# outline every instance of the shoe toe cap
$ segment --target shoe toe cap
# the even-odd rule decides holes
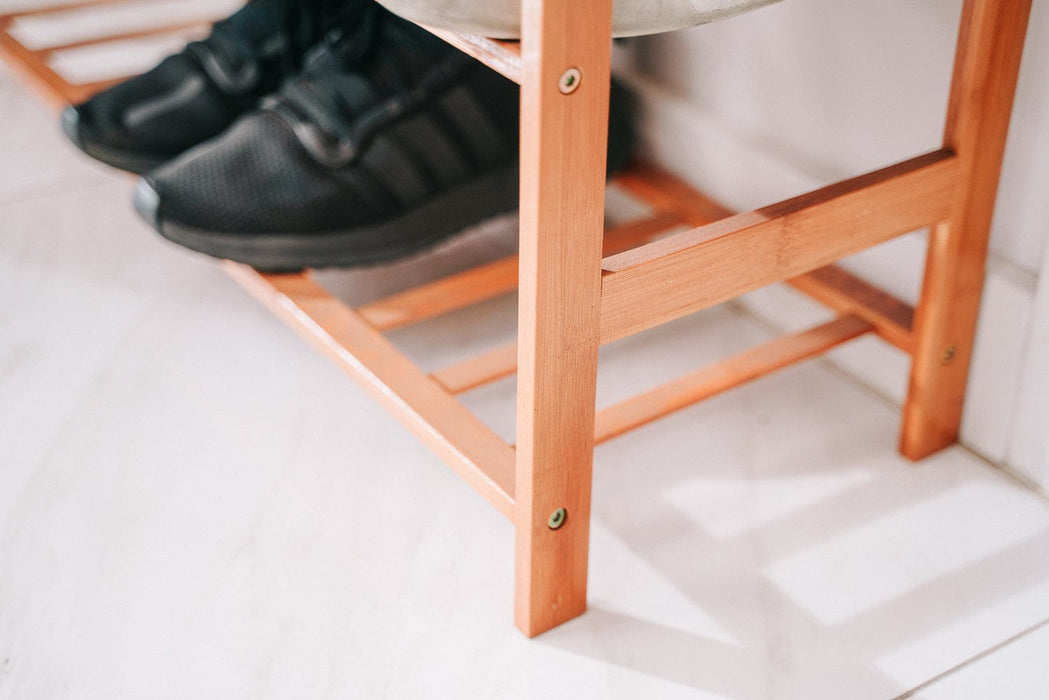
[[[82,122],[81,114],[78,108],[74,106],[69,106],[64,109],[61,116],[61,125],[63,132],[69,140],[82,149],[84,146],[81,128]]]
[[[133,196],[133,206],[138,214],[155,229],[159,231],[161,227],[160,210],[160,196],[152,182],[146,178],[140,178],[134,189]]]

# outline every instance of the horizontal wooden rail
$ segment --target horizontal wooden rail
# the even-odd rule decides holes
[[[912,307],[891,295],[836,266],[827,266],[787,281],[793,287],[840,313],[852,313],[873,325],[876,333],[885,340],[907,353],[911,353],[914,345],[912,329],[914,311]]]
[[[13,10],[9,12],[0,12],[0,27],[9,21],[23,17],[62,13],[102,5],[131,2],[135,0],[76,0],[72,2],[63,2]]]
[[[595,444],[599,444],[681,409],[774,371],[820,354],[840,344],[874,330],[872,325],[855,315],[847,315],[807,331],[777,338],[763,345],[704,368],[596,412]]]
[[[416,323],[509,293],[516,289],[518,277],[518,257],[513,255],[466,270],[389,296],[359,307],[358,312],[379,330],[386,331]]]
[[[523,70],[519,42],[498,40],[474,35],[468,35],[425,25],[419,25],[447,42],[518,84],[522,82]]]
[[[386,331],[416,323],[512,292],[518,287],[518,257],[514,255],[466,270],[389,296],[359,307],[358,312],[379,330]],[[610,228],[605,235],[604,254],[608,255],[627,250],[651,239],[681,223],[679,218],[671,214],[659,214]]]
[[[517,343],[513,342],[505,344],[485,353],[444,368],[430,375],[449,392],[453,394],[462,393],[513,374],[517,371]]]
[[[740,214],[606,258],[603,262],[601,341],[606,343],[727,300],[782,279],[798,276],[876,244],[942,220],[948,215],[954,192],[958,163],[952,152],[937,151],[755,211]]]
[[[840,313],[852,313],[871,323],[881,338],[910,354],[913,346],[911,330],[914,308],[836,265],[829,265],[785,281],[794,288]],[[724,219],[737,213],[689,185],[674,174],[648,163],[639,163],[616,179],[617,184],[626,191],[658,210],[672,213],[694,226],[701,226]]]
[[[309,274],[266,275],[241,264],[226,262],[226,269],[244,288],[353,378],[504,515],[514,520],[514,450],[432,379],[426,375],[353,310],[324,290]]]
[[[696,189],[682,179],[657,165],[644,161],[636,161],[630,168],[616,176],[614,180],[615,184],[660,212],[675,214],[684,222],[693,226],[702,226],[728,217],[737,213]]]
[[[147,38],[165,34],[184,34],[194,29],[202,31],[211,24],[213,20],[199,19],[180,22],[170,23],[159,26],[151,27],[84,39],[57,45],[41,47],[33,50],[40,56],[46,57],[58,52],[115,42]]]
[[[5,30],[4,23],[0,17],[0,58],[8,57],[10,64],[28,78],[28,83],[41,91],[48,100],[59,106],[78,101],[79,95],[74,87],[52,68],[35,52],[25,47]]]

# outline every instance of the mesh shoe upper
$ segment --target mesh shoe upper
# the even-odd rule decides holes
[[[383,11],[369,42],[349,42],[337,30],[309,56],[304,71],[220,136],[193,149],[146,176],[135,191],[136,209],[164,236],[189,248],[271,270],[367,264],[393,259],[425,247],[480,221],[514,209],[518,198],[519,89],[514,83],[412,24]],[[626,92],[613,82],[610,109],[608,166],[612,171],[626,164],[633,142],[632,109]]]
[[[148,169],[221,132],[238,116],[255,105],[261,97],[275,90],[288,72],[296,68],[314,25],[341,22],[353,27],[371,3],[366,0],[312,0],[309,6],[323,11],[324,20],[299,21],[300,3],[292,0],[253,0],[229,18],[216,24],[209,38],[189,44],[183,51],[165,59],[152,70],[102,92],[75,108],[73,138],[86,153],[106,162],[139,172]]]
[[[499,164],[510,164],[516,161],[518,87],[425,32],[389,15],[366,57],[347,56],[345,38],[336,35],[310,58],[305,72],[257,110],[243,117],[223,136],[189,152],[147,176],[161,197],[161,217],[200,229],[240,233],[279,232],[319,232],[365,225],[417,204]],[[344,66],[361,61],[352,71]]]

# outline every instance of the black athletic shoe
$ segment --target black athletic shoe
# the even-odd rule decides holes
[[[351,266],[389,261],[426,247],[484,219],[516,209],[518,198],[518,144],[519,90],[515,84],[419,28],[389,14],[383,14],[373,47],[347,71],[342,41],[337,35],[311,58],[304,73],[220,136],[145,176],[134,195],[135,209],[166,238],[194,250],[272,271],[293,271],[308,267]],[[613,87],[609,171],[625,166],[633,143],[630,97],[617,85]]]
[[[350,28],[364,22],[367,15],[376,11],[371,0],[253,0],[227,19],[216,24],[207,39],[190,43],[183,51],[167,58],[150,71],[103,91],[78,106],[66,108],[62,116],[63,131],[84,153],[115,167],[137,173],[153,169],[188,149],[222,132],[240,115],[256,106],[260,98],[275,91],[285,77],[299,70],[305,51],[334,23]]]

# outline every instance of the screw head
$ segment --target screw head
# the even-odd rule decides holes
[[[567,517],[566,509],[562,508],[558,508],[548,517],[548,527],[553,530],[559,529],[565,522]]]
[[[949,364],[956,356],[958,352],[958,349],[956,345],[951,344],[944,348],[941,355],[941,362],[944,364]]]
[[[577,68],[572,67],[566,70],[562,75],[559,81],[559,89],[562,94],[571,94],[579,87],[581,80],[581,71]]]

